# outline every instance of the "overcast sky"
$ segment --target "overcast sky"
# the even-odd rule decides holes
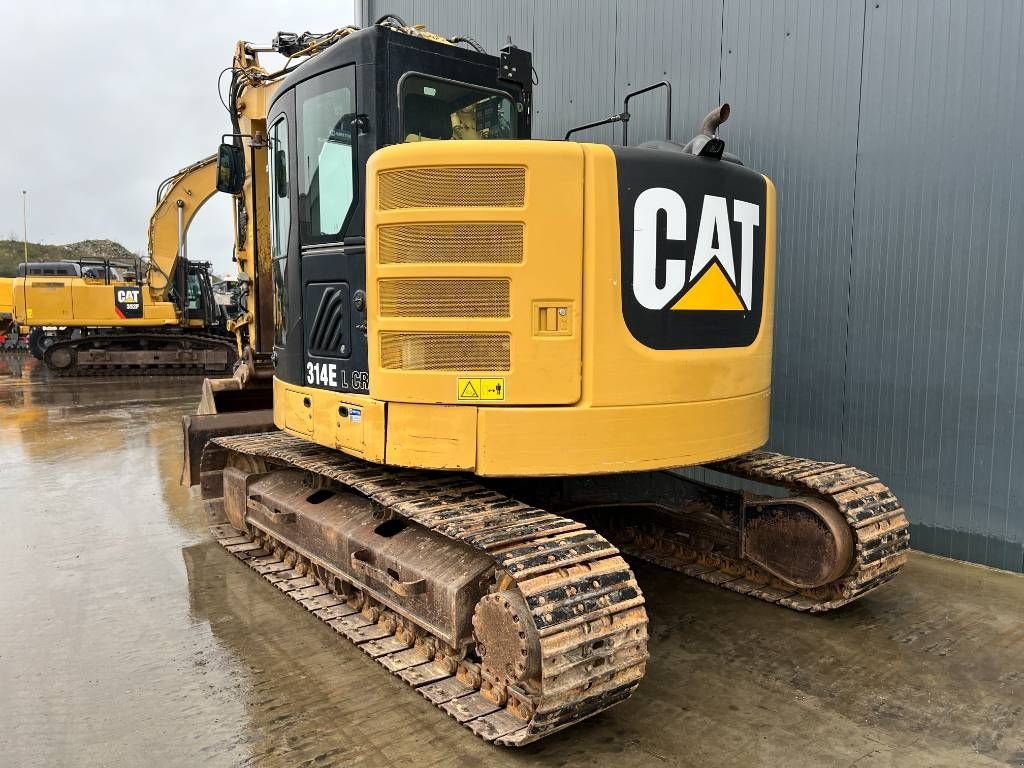
[[[0,0],[0,28],[5,36],[0,55],[4,75],[5,106],[0,135],[0,238],[22,233],[22,189],[28,189],[28,239],[53,244],[105,238],[117,240],[132,250],[145,255],[148,223],[158,183],[178,169],[212,153],[231,124],[217,96],[217,74],[230,63],[237,39],[268,44],[278,30],[322,32],[354,22],[352,0],[187,0],[169,3],[134,0]],[[213,261],[217,273],[233,274],[230,198],[218,193],[199,212],[189,232],[189,254],[192,259]]]

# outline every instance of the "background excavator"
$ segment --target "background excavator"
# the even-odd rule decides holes
[[[194,216],[216,189],[217,157],[210,157],[182,169],[161,183],[149,225],[149,256],[131,280],[110,264],[91,265],[72,262],[22,264],[13,285],[13,313],[19,323],[33,327],[29,346],[51,370],[59,374],[104,373],[212,373],[231,370],[236,357],[236,345],[228,333],[213,294],[208,264],[187,259],[187,230]]]
[[[716,128],[729,116],[726,104],[709,114],[698,135],[684,147],[670,139],[629,148],[625,128],[631,94],[610,122],[624,122],[623,146],[530,140],[533,70],[529,53],[510,45],[491,57],[470,40],[438,38],[389,15],[365,30],[341,29],[279,84],[266,112],[270,246],[256,270],[271,277],[272,336],[258,336],[254,350],[271,349],[273,431],[231,422],[240,412],[185,418],[186,477],[202,489],[214,536],[226,549],[459,722],[490,742],[521,746],[628,699],[645,672],[647,624],[643,595],[621,551],[783,607],[825,612],[862,597],[895,577],[906,560],[909,526],[899,502],[879,479],[851,466],[760,451],[768,436],[775,269],[775,192],[771,182],[727,153]],[[220,178],[238,194],[246,177],[244,148],[233,143],[220,149]],[[675,470],[691,467],[729,476],[721,485],[698,482]],[[754,482],[761,493],[733,489]]]
[[[128,270],[122,265],[114,265],[109,260],[105,261],[78,259],[56,261],[26,262],[18,265],[17,272],[18,277],[45,278],[39,281],[39,285],[51,289],[65,285],[65,280],[79,279],[90,285],[98,284],[131,286],[133,282],[130,277],[138,273],[137,269]],[[81,331],[65,328],[39,325],[34,327],[24,326],[27,337],[27,348],[36,359],[42,360],[47,349],[57,340],[81,335]],[[61,312],[71,311],[68,307]],[[14,302],[14,295],[12,290],[12,302]]]

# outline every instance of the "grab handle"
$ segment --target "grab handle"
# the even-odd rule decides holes
[[[403,581],[387,570],[379,568],[372,564],[373,556],[369,549],[360,549],[351,554],[351,566],[353,570],[366,576],[373,578],[382,583],[396,595],[402,597],[409,597],[413,595],[421,594],[426,591],[426,580],[422,578],[407,581]]]

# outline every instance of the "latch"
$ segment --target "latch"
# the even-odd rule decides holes
[[[572,334],[572,323],[571,304],[567,302],[547,301],[538,301],[533,304],[534,330],[534,336],[567,336]]]

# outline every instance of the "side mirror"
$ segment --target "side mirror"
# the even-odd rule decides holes
[[[245,180],[245,164],[243,148],[233,144],[223,143],[219,146],[217,161],[217,191],[232,194],[238,194],[242,191]]]
[[[274,174],[276,190],[276,194],[278,198],[285,198],[288,194],[288,183],[287,176],[288,172],[287,157],[287,152],[283,149],[274,150]]]

